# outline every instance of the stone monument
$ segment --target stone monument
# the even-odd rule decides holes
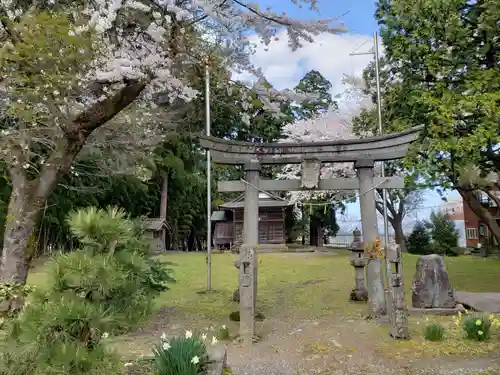
[[[454,309],[458,306],[455,296],[455,291],[452,287],[450,282],[443,258],[436,254],[420,256],[416,266],[416,272],[412,286],[412,307],[422,309]]]
[[[256,295],[257,291],[257,267],[256,250],[255,246],[247,245],[243,244],[240,249],[241,259],[239,270],[239,284],[240,306],[240,335],[243,340],[251,342],[255,336]]]
[[[218,181],[218,192],[245,192],[244,205],[243,244],[240,249],[239,287],[240,299],[240,334],[243,339],[254,338],[254,318],[257,287],[257,262],[255,250],[258,244],[259,192],[281,192],[305,190],[327,191],[334,190],[360,190],[360,204],[362,220],[362,228],[365,244],[374,244],[378,235],[374,189],[404,188],[404,177],[374,177],[374,162],[398,159],[406,156],[410,144],[418,139],[422,125],[403,132],[367,138],[304,143],[256,143],[232,141],[206,136],[200,136],[200,145],[211,152],[211,160],[223,165],[244,165],[245,178],[238,181]],[[373,258],[366,263],[369,304],[373,314],[385,309],[384,288],[379,278],[374,277],[380,270],[380,259]],[[303,172],[300,179],[280,180],[268,180],[260,178],[260,167],[266,164],[301,164]],[[357,178],[320,179],[321,163],[353,163],[358,173]]]
[[[388,302],[392,304],[388,309],[391,316],[391,327],[390,336],[396,339],[409,339],[408,316],[408,312],[405,297],[401,250],[400,246],[391,241],[388,245],[387,254],[388,261],[394,268],[390,270],[388,277],[389,277],[389,289],[391,296]]]
[[[365,286],[365,276],[364,274],[366,262],[364,254],[364,245],[361,239],[361,233],[357,228],[353,232],[353,241],[350,247],[352,254],[350,263],[354,267],[355,271],[355,285],[354,289],[350,292],[350,301],[368,301],[368,292]]]

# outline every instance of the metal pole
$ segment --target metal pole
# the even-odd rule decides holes
[[[211,233],[211,204],[212,206],[211,197],[211,159],[210,150],[206,150],[207,164],[207,291],[211,291],[211,268],[212,242]],[[210,127],[211,123],[210,112],[210,83],[209,66],[207,61],[205,68],[205,99],[206,121],[206,135],[210,136],[211,131]]]
[[[386,300],[387,314],[391,322],[393,321],[393,311],[394,311],[392,298],[391,285],[391,276],[392,274],[391,265],[388,259],[389,231],[387,208],[387,189],[382,189],[383,210],[384,232],[384,246],[386,269]],[[382,109],[380,81],[379,52],[378,34],[375,31],[374,36],[375,71],[376,81],[377,102],[378,122],[379,134],[383,135]],[[385,178],[385,163],[381,162],[381,177]]]
[[[382,113],[381,102],[380,74],[379,61],[379,53],[378,36],[376,32],[374,33],[375,55],[376,84],[377,98],[378,126],[380,135],[384,134],[383,133]],[[387,198],[386,189],[382,189],[383,195],[383,207],[384,229],[384,243],[386,250],[389,242],[388,226],[387,205]],[[385,169],[384,162],[382,162],[381,167],[381,178],[385,177]]]

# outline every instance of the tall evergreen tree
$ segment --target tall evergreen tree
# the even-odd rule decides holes
[[[392,119],[391,124],[397,129],[404,129],[417,124],[426,124],[425,141],[419,143],[407,160],[408,171],[412,172],[429,185],[456,189],[463,199],[488,227],[495,238],[500,242],[500,227],[488,210],[479,203],[475,194],[477,189],[489,190],[494,184],[498,184],[498,173],[500,166],[498,119],[500,115],[500,67],[498,61],[500,46],[500,25],[498,21],[498,3],[490,1],[449,0],[445,1],[425,0],[416,2],[408,0],[380,0],[377,4],[376,16],[381,27],[381,33],[388,65],[387,75],[391,82],[384,96],[384,112]]]

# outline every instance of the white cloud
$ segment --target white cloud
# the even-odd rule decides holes
[[[253,63],[262,69],[267,79],[278,89],[293,88],[304,75],[312,69],[317,70],[332,83],[332,95],[343,91],[342,79],[345,74],[360,74],[369,62],[373,60],[373,55],[349,56],[353,52],[368,52],[373,46],[372,37],[368,35],[354,34],[345,34],[339,35],[323,34],[317,37],[314,43],[305,45],[296,51],[289,49],[286,35],[282,33],[278,41],[273,42],[267,47],[259,45],[252,59]]]

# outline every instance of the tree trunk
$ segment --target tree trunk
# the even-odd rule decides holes
[[[166,220],[167,214],[168,191],[168,175],[166,172],[162,173],[162,188],[160,206],[160,218],[162,218]]]
[[[310,220],[309,232],[310,242],[310,246],[318,246],[318,222],[314,220]]]
[[[62,156],[58,155],[58,164],[54,161],[45,166],[36,180],[28,181],[26,171],[16,167],[11,167],[10,172],[12,184],[12,191],[9,203],[4,235],[4,243],[0,267],[0,282],[14,282],[20,284],[25,284],[30,263],[36,250],[35,240],[39,217],[46,202],[56,185],[60,172],[68,170],[81,147],[68,147],[61,152]]]
[[[478,202],[473,190],[470,189],[458,188],[458,191],[462,197],[464,201],[468,204],[471,209],[478,217],[488,228],[493,237],[496,239],[497,243],[500,243],[500,227],[491,213],[484,207]]]
[[[160,218],[162,218],[166,223],[167,214],[168,192],[168,173],[163,171],[162,176],[162,188],[160,204]],[[161,232],[162,239],[161,237],[163,247],[163,251],[167,249],[166,243],[167,241],[166,234],[167,236],[167,230],[165,229]]]
[[[42,209],[57,183],[58,178],[63,174],[68,172],[75,158],[85,144],[92,132],[110,120],[118,113],[136,99],[146,86],[143,82],[133,81],[112,96],[97,103],[78,115],[64,130],[64,136],[60,138],[41,169],[37,178],[29,180],[26,171],[20,166],[25,158],[23,153],[16,154],[17,162],[9,167],[12,186],[12,191],[8,209],[0,268],[0,282],[7,282],[12,281],[19,284],[25,284],[34,249],[34,237],[36,232],[37,220]]]
[[[321,224],[318,224],[317,227],[317,234],[316,232],[317,240],[317,246],[322,247],[324,246],[324,242],[323,227]]]
[[[190,231],[190,233],[187,240],[187,245],[188,251],[197,251],[196,247],[196,243],[195,238],[194,231]]]
[[[403,221],[401,217],[396,216],[395,218],[389,218],[389,221],[394,230],[395,234],[395,243],[399,245],[402,252],[406,252],[407,251],[406,240],[403,230],[403,225],[402,223]]]
[[[40,211],[35,207],[29,207],[28,198],[26,193],[21,187],[13,187],[8,208],[7,219],[5,225],[3,245],[3,249],[0,268],[0,280],[3,282],[13,282],[19,284],[25,284],[27,278],[29,265],[34,249],[34,238],[36,230],[37,217]]]

